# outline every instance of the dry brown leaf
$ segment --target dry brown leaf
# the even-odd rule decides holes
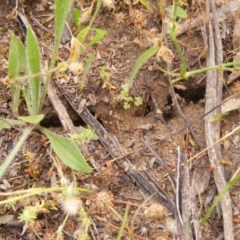
[[[238,97],[234,98],[230,98],[223,103],[221,107],[221,112],[224,113],[230,112],[234,110],[240,109],[240,98]]]
[[[163,45],[162,45],[160,49],[157,54],[157,57],[156,57],[158,61],[162,60],[167,63],[170,64],[171,64],[174,58],[174,56],[171,50]]]

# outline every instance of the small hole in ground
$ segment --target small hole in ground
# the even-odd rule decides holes
[[[176,94],[178,94],[181,98],[185,99],[186,103],[193,102],[193,103],[197,103],[202,99],[204,98],[205,94],[205,86],[200,86],[200,87],[185,89],[186,90],[175,88],[174,89]]]
[[[51,128],[54,127],[52,128],[62,127],[62,125],[58,117],[54,115],[54,116],[46,118],[45,118],[40,122],[40,126],[47,128]],[[79,118],[73,120],[74,127],[75,126],[86,126],[85,122],[79,117]]]

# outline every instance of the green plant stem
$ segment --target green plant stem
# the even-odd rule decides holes
[[[54,68],[56,62],[61,39],[64,29],[66,19],[69,12],[72,4],[73,4],[73,0],[68,0],[65,4],[65,1],[59,0],[55,0],[55,25],[56,23],[55,30],[55,40],[54,47],[53,51],[49,68],[51,69]],[[46,80],[44,83],[44,85],[40,101],[39,112],[41,108],[42,108],[44,100],[46,96],[49,84],[50,84],[52,75],[50,72],[47,76]],[[63,10],[62,14],[61,11],[61,10]]]
[[[201,73],[211,70],[220,69],[230,70],[226,68],[229,67],[236,65],[240,65],[240,62],[238,61],[236,62],[230,62],[222,64],[217,65],[204,68],[191,71],[185,73],[185,77],[181,77],[181,76],[172,81],[173,84],[181,80],[187,79],[188,77]],[[171,75],[173,74],[169,73],[167,74],[171,74]]]
[[[123,237],[123,232],[125,227],[127,223],[128,215],[130,208],[130,207],[131,206],[127,205],[125,210],[124,215],[123,217],[121,226],[117,236],[116,240],[121,240],[122,235]]]
[[[88,73],[91,66],[91,64],[95,57],[94,53],[92,53],[88,58],[86,64],[81,78],[79,82],[79,87],[81,91],[83,90],[86,84],[86,77]]]
[[[171,19],[170,40],[171,39],[173,43],[178,55],[179,55],[181,63],[181,75],[184,79],[187,69],[187,65],[184,57],[180,46],[177,40],[176,35],[176,13],[178,4],[178,0],[174,0],[173,3],[173,9]]]
[[[63,229],[66,223],[69,216],[70,215],[66,215],[62,224],[58,227],[57,232],[57,238],[55,239],[59,240],[62,239],[62,235]]]
[[[46,96],[48,87],[50,83],[52,75],[52,72],[48,72],[47,76],[46,81],[44,84],[44,85],[41,97],[40,106],[39,111],[42,108],[44,100]],[[55,42],[54,47],[53,54],[51,60],[49,69],[50,67],[50,69],[54,68],[56,61],[58,52],[59,44],[58,46]]]
[[[30,127],[30,128],[25,129],[21,136],[19,140],[18,140],[16,145],[8,156],[0,167],[0,179],[2,178],[6,171],[9,166],[14,159],[20,149],[24,143],[27,138],[30,134],[33,128],[34,127]]]
[[[0,196],[7,196],[8,198],[4,200],[0,201],[0,205],[9,204],[16,201],[36,195],[39,195],[43,193],[57,192],[61,192],[67,189],[67,187],[53,187],[51,188],[34,188],[23,190],[13,192],[5,193],[0,193]],[[89,190],[82,188],[74,188],[79,192],[85,193]],[[9,197],[10,195],[14,195],[13,197]],[[19,196],[16,196],[17,195]]]
[[[202,227],[203,224],[204,226],[204,224],[209,217],[213,210],[218,204],[221,200],[224,194],[234,185],[240,180],[240,174],[238,174],[238,175],[229,181],[227,183],[224,188],[223,188],[219,194],[214,200],[212,204],[208,209],[206,213],[203,218],[202,218],[200,223]]]
[[[102,4],[102,0],[98,0],[97,3],[96,9],[92,18],[91,19],[90,23],[89,24],[90,29],[91,29],[93,24],[95,21],[99,11]]]
[[[22,84],[25,83],[26,80],[31,80],[29,79],[34,78],[38,76],[46,76],[52,73],[57,71],[62,66],[57,66],[57,67],[50,69],[46,71],[41,72],[28,75],[20,77],[9,78],[8,80],[16,82],[14,81],[21,81]]]
[[[93,15],[88,26],[86,27],[81,31],[79,33],[77,36],[77,38],[81,44],[85,44],[84,43],[85,40],[92,28],[92,26],[94,22],[95,21],[99,11],[102,4],[102,0],[98,0],[97,3],[97,5]],[[87,44],[86,46],[88,46]]]

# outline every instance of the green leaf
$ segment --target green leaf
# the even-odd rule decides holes
[[[73,169],[84,173],[90,173],[93,171],[92,170],[86,161],[84,157],[75,143],[69,139],[65,137],[58,135],[47,130],[42,128],[43,133],[49,138],[52,147],[57,156],[68,166]]]
[[[30,134],[32,130],[32,128],[28,128],[26,129],[25,129],[17,143],[14,147],[11,152],[0,167],[0,179],[2,178],[6,171],[9,166],[14,159],[20,149],[24,143],[27,138]]]
[[[187,14],[186,10],[185,10],[179,6],[177,6],[175,16],[176,17],[183,19],[186,19],[187,18]],[[169,5],[166,10],[167,10],[167,11],[169,15],[170,17],[173,10],[173,5]]]
[[[143,99],[140,97],[135,97],[134,100],[134,105],[137,106],[141,106],[143,103]]]
[[[17,125],[24,125],[27,123],[24,123],[24,122],[12,119],[8,119],[0,118],[0,132],[2,129],[9,128],[10,128]]]
[[[210,122],[215,123],[216,123],[220,122],[223,118],[229,114],[230,113],[218,113],[217,115],[216,113],[216,117],[215,115],[211,120],[210,118]]]
[[[95,57],[94,53],[92,53],[88,58],[85,65],[82,76],[79,82],[79,87],[81,91],[82,91],[85,86],[86,82],[86,77],[90,69],[91,64]]]
[[[81,30],[78,34],[76,38],[77,38],[79,42],[83,44],[90,30],[91,29],[89,25],[87,26]]]
[[[13,33],[11,33],[11,39],[9,51],[8,66],[8,76],[9,78],[13,78],[21,76],[25,75],[20,73],[26,73],[26,58],[24,46],[19,38]],[[12,96],[13,102],[12,108],[14,115],[18,116],[18,110],[20,94],[20,88],[16,86],[11,87],[12,92]],[[15,85],[18,85],[17,81]]]
[[[27,123],[38,124],[44,117],[44,115],[42,114],[38,115],[24,116],[20,116],[17,118]]]
[[[40,73],[41,69],[40,51],[39,48],[37,39],[33,31],[30,27],[27,28],[26,43],[26,54],[28,69],[28,74]],[[32,105],[32,111],[29,111],[30,115],[34,115],[38,114],[40,102],[40,89],[41,85],[40,77],[38,76],[28,81],[28,83],[30,96],[30,100]]]
[[[125,110],[130,109],[131,106],[129,102],[127,101],[125,101],[123,105],[123,107]]]
[[[73,0],[55,0],[55,40],[54,47],[50,64],[50,69],[54,68],[57,59],[58,51],[59,47],[64,28],[67,18],[69,12],[73,3]],[[48,87],[51,81],[51,78],[52,74],[48,74],[46,81],[45,81],[41,96],[40,106],[39,111],[42,106],[47,93]]]
[[[19,76],[21,76],[20,71],[21,73],[21,69],[24,70],[26,66],[25,65],[25,51],[24,46],[20,39],[13,33],[11,31],[11,39],[9,51],[8,68],[8,76],[9,78],[13,78]]]
[[[55,0],[55,26],[56,24],[55,31],[55,44],[57,45],[57,49],[58,49],[63,32],[65,26],[66,20],[72,5],[73,1],[74,0]]]
[[[133,82],[133,81],[139,70],[145,62],[149,59],[155,54],[159,51],[159,48],[155,47],[152,47],[147,50],[138,58],[134,67],[129,78],[128,84],[130,85],[128,86],[132,86]]]
[[[86,128],[80,127],[80,133],[79,135],[80,139],[81,139],[85,142],[83,143],[88,143],[92,140],[97,140],[99,139],[97,134],[95,133],[94,129],[88,128]]]
[[[88,44],[88,46],[91,46],[101,41],[107,33],[107,31],[102,29],[95,28],[91,30],[95,31],[95,35]]]
[[[140,3],[146,7],[146,8],[150,10],[151,8],[148,0],[140,0]]]
[[[74,8],[73,13],[73,21],[75,26],[79,28],[80,26],[80,22],[79,21],[81,14],[80,10],[76,8]]]

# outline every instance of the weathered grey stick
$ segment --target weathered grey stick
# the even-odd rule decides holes
[[[208,14],[212,13],[214,17],[209,19],[208,24],[208,36],[206,36],[208,40],[209,53],[207,59],[207,67],[218,65],[223,63],[223,55],[221,38],[219,28],[219,22],[216,11],[215,5],[215,1],[209,1],[208,10]],[[221,73],[216,70],[212,70],[207,72],[206,96],[205,112],[207,112],[220,104],[222,99],[222,89],[223,85]],[[214,176],[215,183],[219,192],[223,189],[226,184],[223,167],[220,162],[222,158],[221,148],[220,144],[216,144],[216,145],[208,150],[209,160],[214,170],[213,172]],[[230,197],[229,192],[226,192],[221,200],[221,206],[223,214],[224,234],[224,240],[233,240],[234,238],[233,234],[232,215],[232,206]],[[220,113],[220,109],[218,108],[205,116],[205,131],[206,145],[208,146],[212,145],[220,139],[220,122],[216,123],[211,122],[211,120],[216,114]]]

